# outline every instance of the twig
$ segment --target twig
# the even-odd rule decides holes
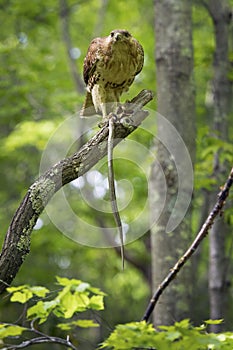
[[[38,218],[53,195],[64,185],[83,175],[88,171],[101,159],[107,154],[108,126],[107,122],[97,134],[92,137],[80,150],[71,156],[62,160],[46,171],[29,189],[20,205],[15,213],[7,232],[0,257],[0,293],[6,289],[7,285],[11,283],[23,262],[30,251],[30,236]],[[132,113],[128,112],[124,118],[121,114],[122,122],[115,125],[114,142],[114,147],[135,130],[148,115],[146,111],[141,110],[142,107],[152,100],[153,96],[152,92],[148,90],[143,90],[128,104]],[[130,123],[125,122],[130,120]]]
[[[66,340],[61,338],[55,337],[36,337],[22,342],[22,343],[15,345],[9,345],[3,348],[2,350],[14,350],[26,348],[33,345],[48,343],[53,343],[60,344],[74,350],[78,350],[77,349],[69,340],[70,339]]]
[[[152,313],[154,308],[158,301],[161,295],[170,283],[176,276],[183,266],[194,253],[200,244],[203,239],[205,238],[214,222],[215,217],[220,214],[223,207],[228,196],[230,188],[233,183],[233,167],[228,178],[228,179],[223,187],[220,192],[216,203],[212,210],[192,244],[184,254],[178,261],[171,270],[159,286],[155,292],[151,300],[142,319],[143,320],[147,321]]]
[[[55,343],[63,345],[74,350],[78,350],[77,349],[70,341],[68,336],[67,335],[67,339],[59,338],[61,337],[56,337],[45,334],[34,327],[34,323],[36,322],[36,319],[35,319],[31,321],[30,328],[24,327],[24,331],[28,331],[29,332],[34,333],[39,336],[37,337],[26,340],[19,344],[4,344],[5,346],[1,349],[4,350],[13,350],[25,348],[33,345],[47,343]],[[7,324],[10,326],[15,326],[15,324]]]

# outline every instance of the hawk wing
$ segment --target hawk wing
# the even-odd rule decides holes
[[[91,43],[88,49],[86,56],[84,60],[83,70],[83,74],[84,82],[86,83],[87,87],[87,91],[85,99],[84,104],[80,113],[80,116],[88,116],[92,115],[96,113],[95,110],[90,90],[90,85],[94,85],[96,81],[96,77],[95,74],[97,63],[99,60],[99,54],[102,43],[103,38],[95,38]]]
[[[102,45],[103,45],[103,39],[105,38],[95,38],[91,43],[88,49],[87,54],[84,61],[83,72],[83,77],[86,84],[87,85],[89,84],[89,80],[93,77],[96,69],[97,62],[99,61],[99,57]]]
[[[136,48],[138,64],[137,70],[135,74],[135,76],[140,73],[143,67],[144,61],[144,51],[142,45],[134,38],[132,38],[134,44]]]

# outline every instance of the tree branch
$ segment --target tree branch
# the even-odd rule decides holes
[[[108,123],[106,123],[97,134],[92,137],[80,150],[71,156],[62,160],[46,171],[35,183],[31,185],[22,202],[15,213],[7,232],[0,257],[0,293],[4,291],[8,285],[12,282],[24,260],[30,251],[30,236],[36,222],[46,205],[52,197],[61,187],[86,173],[94,165],[107,154]],[[148,115],[147,111],[142,111],[142,107],[148,103],[153,97],[152,91],[147,90],[143,90],[131,101],[123,105],[124,108],[119,108],[117,115],[118,120],[115,125],[114,147],[136,129]]]
[[[8,345],[3,348],[3,350],[13,350],[26,348],[30,346],[39,344],[50,343],[59,344],[67,347],[74,350],[78,350],[77,349],[69,340],[69,339],[66,340],[61,338],[48,336],[50,337],[44,336],[46,337],[38,337],[27,340],[17,345]]]
[[[221,214],[222,209],[229,194],[229,190],[233,183],[233,167],[228,178],[228,179],[218,195],[218,198],[216,203],[212,210],[195,239],[191,245],[181,258],[178,261],[170,271],[168,275],[164,279],[155,292],[147,308],[142,320],[148,321],[148,320],[154,309],[154,308],[163,292],[170,283],[176,276],[183,266],[195,252],[202,241],[207,235],[209,230],[213,224],[215,219],[218,214]]]

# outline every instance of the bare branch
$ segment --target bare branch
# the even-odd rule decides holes
[[[8,229],[5,239],[0,257],[0,293],[6,289],[7,285],[11,283],[30,250],[30,236],[34,226],[38,218],[51,198],[61,187],[86,173],[93,166],[102,158],[107,154],[108,123],[106,123],[97,134],[92,137],[80,150],[71,156],[62,160],[46,171],[35,183],[31,185],[22,202],[16,212]],[[142,90],[130,103],[126,103],[122,113],[117,116],[121,119],[115,124],[114,147],[136,129],[147,116],[147,112],[141,110],[153,97],[152,91],[146,90]]]
[[[48,343],[54,343],[59,344],[74,350],[78,350],[77,349],[69,340],[69,339],[66,340],[61,338],[55,337],[49,337],[45,336],[47,337],[38,337],[27,340],[17,345],[8,345],[3,348],[3,350],[14,350],[26,348],[33,345]]]
[[[224,186],[219,193],[217,201],[211,212],[191,245],[181,258],[178,261],[170,271],[169,273],[161,283],[155,292],[147,308],[142,320],[148,321],[148,320],[154,309],[154,308],[163,292],[167,288],[170,283],[176,276],[183,266],[190,258],[195,252],[202,241],[207,235],[209,230],[213,224],[216,216],[220,214],[227,198],[229,194],[229,190],[233,183],[233,168],[232,168],[229,176]]]

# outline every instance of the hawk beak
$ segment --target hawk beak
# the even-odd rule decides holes
[[[115,36],[115,40],[117,41],[121,39],[122,37],[121,33],[116,33]]]

